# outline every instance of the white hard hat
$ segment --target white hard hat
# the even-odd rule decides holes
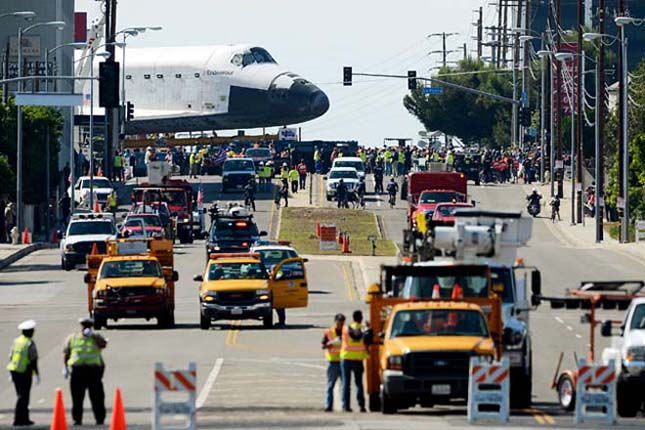
[[[17,328],[20,330],[31,330],[35,328],[36,324],[36,322],[35,321],[30,319],[30,320],[23,321],[23,322],[19,324]]]

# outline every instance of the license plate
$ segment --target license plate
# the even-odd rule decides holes
[[[231,314],[234,315],[241,315],[243,312],[244,311],[240,308],[233,308],[235,309],[231,309]]]
[[[434,395],[449,395],[451,391],[451,388],[449,384],[438,384],[436,385],[432,385],[431,389],[431,393]]]
[[[518,366],[522,364],[522,355],[521,351],[517,351],[513,352],[510,352],[505,355],[509,358],[510,365],[513,366]]]
[[[136,315],[137,313],[137,311],[135,310],[126,310],[126,314],[129,315]]]

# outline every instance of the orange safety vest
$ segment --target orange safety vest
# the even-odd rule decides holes
[[[328,362],[339,362],[340,360],[341,348],[341,344],[329,344],[325,350],[325,357]],[[334,341],[335,337],[333,334],[336,329],[336,327],[332,327],[325,330],[324,335],[328,342]]]
[[[340,355],[341,360],[361,361],[368,358],[367,349],[363,339],[355,340],[349,336],[349,328],[345,327],[344,326],[342,336],[342,343]],[[351,323],[350,328],[355,329],[360,329],[363,327],[358,323]]]

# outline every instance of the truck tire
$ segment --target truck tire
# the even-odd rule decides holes
[[[575,385],[572,379],[569,375],[565,374],[560,376],[558,380],[557,387],[557,391],[558,401],[562,409],[566,411],[572,411],[575,407],[575,397],[576,399]]]
[[[94,328],[95,330],[99,330],[102,328],[107,328],[108,325],[107,318],[102,317],[98,316],[94,316]]]
[[[381,410],[382,414],[393,414],[397,412],[397,406],[392,398],[385,393],[383,388],[381,388],[380,396]]]
[[[369,395],[369,410],[372,412],[377,412],[381,410],[381,404],[380,397],[379,393],[374,393]]]
[[[210,327],[211,323],[211,319],[207,317],[204,317],[200,312],[200,329],[204,330],[208,330]]]
[[[519,376],[510,389],[510,407],[513,409],[521,409],[530,408],[532,400],[532,387],[531,374]]]
[[[71,271],[73,266],[68,263],[66,258],[62,257],[61,262],[61,268],[66,271]]]
[[[616,398],[617,404],[617,411],[620,416],[626,418],[631,418],[637,415],[641,406],[641,394],[636,390],[630,390],[628,384],[617,382],[616,392],[617,396]]]

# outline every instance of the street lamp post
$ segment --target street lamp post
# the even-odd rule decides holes
[[[36,13],[32,11],[16,11],[10,12],[0,14],[0,19],[8,17],[19,18],[23,18],[27,21],[31,21],[36,15]],[[2,92],[2,100],[5,104],[7,103],[8,91],[7,89],[8,87],[6,83],[3,83]],[[7,56],[7,62],[9,56],[7,52],[6,58]]]
[[[93,212],[94,206],[94,193],[93,195],[94,187],[94,153],[93,149],[94,139],[94,123],[93,119],[94,113],[94,57],[97,55],[102,58],[108,58],[110,54],[104,51],[99,53],[95,53],[96,48],[92,46],[90,49],[90,99],[89,140],[90,138],[89,147],[89,162],[90,178],[89,183],[90,205],[89,210]]]
[[[22,123],[22,105],[17,105],[17,140],[16,163],[16,212],[17,224],[19,232],[23,232],[24,223],[24,219],[22,197],[22,160],[23,156],[22,149],[23,138]],[[35,23],[25,28],[19,27],[18,32],[18,37],[17,41],[18,47],[18,92],[21,92],[23,88],[22,77],[22,36],[26,33],[36,28],[43,27],[54,27],[58,30],[62,30],[66,25],[64,21],[49,21],[47,22]],[[49,159],[45,161],[49,164]],[[47,195],[47,204],[49,202]]]

